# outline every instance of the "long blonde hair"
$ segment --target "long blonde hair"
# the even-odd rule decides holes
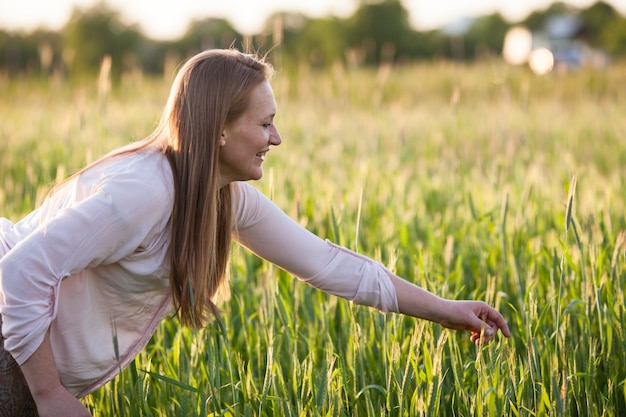
[[[160,127],[156,133],[169,138],[169,143],[162,148],[172,167],[175,187],[175,197],[171,221],[172,234],[170,247],[171,265],[170,282],[174,305],[182,324],[192,326],[202,325],[209,319],[209,313],[218,314],[213,298],[224,284],[230,249],[232,226],[232,198],[230,185],[220,189],[220,180],[218,166],[221,133],[226,125],[238,119],[248,109],[250,92],[262,82],[271,78],[273,71],[271,66],[254,56],[230,49],[226,50],[208,50],[193,57],[184,64],[174,81]]]
[[[168,100],[158,126],[146,139],[113,151],[92,165],[109,158],[151,147],[157,148],[167,157],[172,169],[174,185],[174,200],[171,218],[171,238],[169,253],[171,263],[170,282],[173,304],[181,324],[199,328],[208,321],[212,314],[217,316],[219,312],[212,299],[226,283],[226,274],[231,242],[232,222],[232,184],[220,189],[219,154],[221,133],[227,124],[235,121],[248,109],[250,92],[262,82],[273,77],[273,67],[262,58],[232,49],[214,49],[199,53],[184,63],[173,82]]]

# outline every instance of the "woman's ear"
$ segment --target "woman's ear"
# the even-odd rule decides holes
[[[220,139],[220,146],[225,146],[226,144],[226,134],[225,130],[223,131],[222,131]]]

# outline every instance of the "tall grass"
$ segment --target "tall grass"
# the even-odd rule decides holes
[[[626,415],[625,238],[625,133],[626,71],[619,64],[602,71],[580,71],[537,78],[525,70],[491,62],[469,66],[433,62],[383,72],[337,68],[322,74],[302,68],[297,74],[279,74],[274,83],[279,109],[277,123],[285,142],[267,155],[265,178],[255,184],[290,215],[317,234],[381,261],[399,274],[443,297],[484,299],[502,310],[514,334],[477,350],[464,334],[398,315],[384,315],[313,290],[282,271],[234,246],[231,269],[231,298],[223,303],[223,323],[215,322],[197,333],[180,328],[174,319],[163,322],[144,351],[119,377],[83,400],[95,415],[180,416],[617,416]],[[9,80],[0,85],[0,204],[2,215],[17,220],[40,202],[48,186],[114,146],[145,136],[154,126],[169,87],[163,80],[138,79],[113,88],[104,105],[98,100],[97,85],[54,84],[43,80]]]

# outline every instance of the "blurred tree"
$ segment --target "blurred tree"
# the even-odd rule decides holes
[[[41,29],[38,29],[28,34],[0,31],[0,68],[2,68],[10,74],[16,74],[22,72],[29,74],[43,73],[46,74],[60,67],[61,56],[60,52],[62,43],[59,33]]]
[[[479,58],[494,54],[499,55],[502,50],[504,39],[507,32],[510,28],[511,24],[505,20],[500,13],[494,13],[489,15],[477,18],[469,28],[465,35],[465,41],[466,55],[473,58]]]
[[[584,29],[586,40],[590,45],[597,47],[604,47],[608,49],[619,49],[620,43],[625,41],[619,34],[624,31],[620,27],[620,21],[624,20],[614,7],[603,1],[598,1],[588,8],[581,11],[580,14],[581,22]]]
[[[269,17],[261,34],[245,37],[236,31],[227,20],[212,18],[193,21],[180,39],[169,41],[157,41],[145,38],[135,26],[125,24],[118,13],[101,0],[95,6],[85,9],[75,8],[70,19],[61,32],[39,30],[29,33],[0,31],[0,72],[12,74],[23,72],[29,74],[54,72],[63,67],[76,75],[97,72],[105,55],[112,58],[112,73],[115,78],[124,71],[138,68],[151,73],[170,73],[179,61],[205,48],[233,46],[260,52],[270,52],[273,61],[280,66],[296,65],[300,62],[322,67],[341,61],[351,64],[378,64],[382,61],[405,61],[417,59],[431,59],[435,57],[472,59],[500,51],[505,34],[511,25],[498,13],[477,18],[463,33],[452,36],[441,30],[419,32],[412,29],[409,22],[409,14],[400,0],[360,0],[353,15],[345,19],[334,17],[311,19],[299,13],[279,12]],[[542,10],[531,13],[519,23],[534,31],[544,31],[548,23],[554,16],[563,15],[577,16],[581,24],[581,29],[577,36],[597,48],[605,49],[613,55],[626,56],[626,19],[605,1],[601,0],[581,11],[559,1]]]
[[[620,19],[619,14],[615,8],[609,4],[603,1],[598,1],[586,9],[581,10],[580,17],[585,28],[594,38],[599,36],[607,24]]]
[[[338,61],[343,61],[346,48],[346,28],[342,20],[334,17],[315,19],[310,19],[301,14],[287,13],[273,16],[272,19],[282,18],[283,41],[280,47],[284,55],[289,57],[290,62],[306,62],[315,67],[327,66]]]
[[[525,19],[519,23],[532,31],[542,31],[549,17],[562,14],[574,14],[577,12],[572,7],[563,2],[559,1],[552,4],[543,10],[531,12]]]
[[[227,20],[219,18],[208,18],[192,21],[189,25],[184,35],[179,41],[175,43],[177,47],[182,48],[182,52],[186,55],[191,55],[205,49],[214,48],[227,48],[231,46],[240,46],[243,37]]]
[[[97,72],[104,56],[109,55],[112,60],[111,72],[115,76],[119,76],[123,70],[140,64],[137,60],[136,52],[140,44],[144,39],[142,34],[133,26],[128,26],[122,21],[118,12],[112,9],[105,2],[101,1],[94,6],[86,9],[74,8],[69,21],[63,29],[64,44],[67,49],[64,53],[71,72],[80,74]]]
[[[358,51],[366,64],[374,64],[384,61],[394,60],[398,57],[409,55],[411,48],[410,42],[413,38],[414,32],[410,26],[409,13],[399,0],[361,0],[360,5],[353,15],[347,21],[348,30],[346,34],[347,46]]]
[[[25,70],[29,66],[29,62],[32,63],[31,67],[33,67],[37,57],[36,52],[36,46],[31,44],[27,40],[25,36],[21,36],[17,34],[1,31],[0,34],[0,51],[3,51],[0,55],[0,67],[4,69],[7,73],[12,75]]]
[[[31,40],[31,44],[37,46],[37,61],[38,69],[42,74],[46,75],[56,71],[62,71],[62,58],[61,54],[63,42],[61,36],[58,32],[53,32],[48,30],[38,29],[28,36]]]
[[[608,22],[601,34],[598,44],[604,48],[613,56],[626,57],[626,18],[620,18]]]
[[[404,39],[402,53],[398,57],[398,61],[403,62],[414,60],[438,58],[444,57],[447,53],[445,52],[448,41],[447,37],[440,31],[435,30],[430,31],[420,32],[417,31],[407,32]]]

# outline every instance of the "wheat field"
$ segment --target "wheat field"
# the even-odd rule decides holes
[[[277,123],[284,143],[267,154],[264,179],[254,183],[287,213],[315,233],[378,260],[398,274],[443,297],[483,299],[501,309],[513,334],[479,349],[470,343],[469,335],[398,315],[386,315],[321,293],[234,245],[230,277],[231,298],[220,302],[224,319],[195,332],[180,328],[174,319],[164,321],[139,357],[116,379],[82,400],[95,416],[626,416],[625,210],[626,206],[626,65],[615,64],[603,70],[580,70],[537,77],[525,68],[512,68],[494,61],[472,64],[438,62],[372,69],[350,68],[279,70],[273,83],[278,105]],[[144,137],[154,128],[167,96],[171,77],[151,78],[134,72],[104,90],[95,80],[79,82],[55,79],[0,78],[0,215],[15,221],[39,204],[54,181],[62,179],[113,147]]]

